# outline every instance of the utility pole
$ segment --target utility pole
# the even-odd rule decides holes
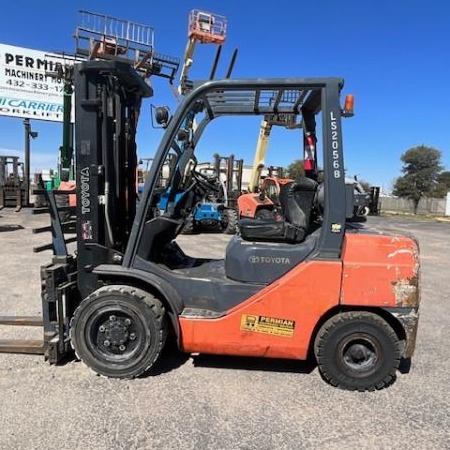
[[[25,149],[24,154],[25,152],[24,167],[24,177],[25,197],[24,202],[26,207],[30,205],[30,137],[34,139],[38,136],[38,133],[31,130],[31,126],[30,119],[25,118],[23,122],[24,126],[25,138]]]

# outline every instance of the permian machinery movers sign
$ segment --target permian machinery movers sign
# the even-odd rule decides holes
[[[0,115],[15,117],[63,122],[63,81],[48,74],[54,72],[63,64],[73,63],[73,60],[69,60],[58,55],[30,49],[0,44]]]

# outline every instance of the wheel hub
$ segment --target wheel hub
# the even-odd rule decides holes
[[[352,370],[360,372],[366,372],[372,370],[376,365],[378,361],[378,357],[376,348],[370,340],[362,339],[358,339],[354,340],[351,340],[344,345],[343,348],[342,358],[345,365]]]
[[[131,330],[132,324],[132,320],[127,317],[116,317],[115,315],[111,315],[108,320],[101,324],[98,329],[99,331],[100,339],[105,347],[114,347],[123,352],[126,348],[126,344],[136,339],[136,334]]]

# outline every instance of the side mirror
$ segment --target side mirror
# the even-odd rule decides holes
[[[152,104],[152,109],[154,109],[154,111],[152,115],[152,125],[155,129],[156,128],[153,123],[153,115],[154,115],[156,123],[160,126],[158,127],[166,128],[168,125],[170,121],[170,111],[168,106],[166,106],[154,107]]]

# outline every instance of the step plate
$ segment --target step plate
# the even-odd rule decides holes
[[[42,340],[17,340],[0,340],[0,353],[13,353],[36,354],[44,354],[44,344]]]

